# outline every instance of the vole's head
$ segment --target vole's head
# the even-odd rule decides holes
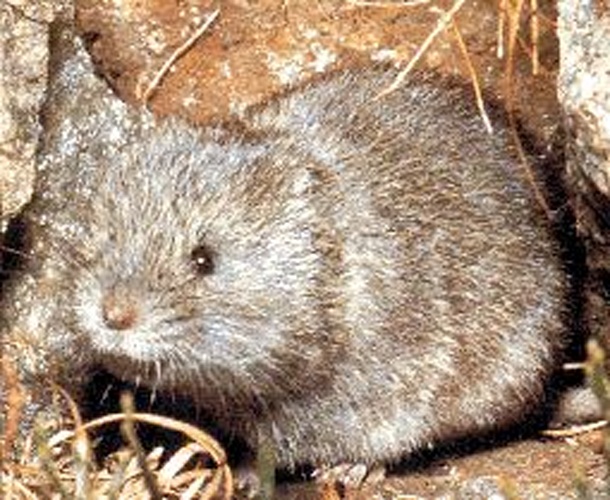
[[[76,193],[84,199],[74,204],[72,237],[64,232],[58,248],[69,261],[74,311],[68,327],[90,347],[94,359],[119,377],[154,387],[198,393],[204,398],[220,393],[248,394],[290,393],[304,389],[302,373],[320,372],[309,380],[323,377],[336,342],[329,339],[327,324],[332,298],[320,290],[328,272],[318,249],[322,235],[316,223],[316,213],[310,199],[316,193],[306,169],[296,169],[297,159],[283,161],[262,144],[203,140],[194,133],[173,124],[142,139]]]

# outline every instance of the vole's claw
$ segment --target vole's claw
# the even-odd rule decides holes
[[[312,475],[318,483],[326,484],[330,483],[337,484],[349,489],[358,488],[365,484],[373,484],[382,480],[385,475],[385,467],[379,466],[370,467],[362,463],[344,463],[329,467],[322,467],[315,470]]]

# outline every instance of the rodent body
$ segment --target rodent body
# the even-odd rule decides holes
[[[85,132],[103,144],[80,151],[60,124],[42,151],[43,170],[42,191],[27,215],[34,228],[33,264],[12,293],[21,299],[8,315],[9,328],[25,331],[38,322],[49,365],[102,366],[118,376],[163,391],[187,395],[212,414],[219,426],[255,445],[258,432],[269,433],[280,466],[388,462],[435,443],[496,429],[522,420],[539,401],[562,344],[566,280],[555,242],[508,150],[502,128],[490,137],[459,86],[436,84],[433,75],[420,73],[389,95],[375,99],[396,75],[386,70],[342,71],[254,108],[244,119],[245,128],[197,130],[173,120],[139,126],[136,137],[112,144],[112,133]],[[59,166],[54,155],[70,157]]]

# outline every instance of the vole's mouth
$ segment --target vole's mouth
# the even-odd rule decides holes
[[[140,364],[144,365],[160,363],[169,358],[168,354],[171,350],[171,341],[161,338],[158,332],[153,329],[151,325],[143,324],[130,329],[118,330],[107,328],[102,323],[101,328],[89,331],[90,343],[92,348],[100,359],[115,359],[120,363]]]
[[[85,283],[82,290],[76,294],[80,299],[76,308],[75,326],[86,338],[95,356],[102,365],[111,364],[118,367],[118,372],[136,366],[140,370],[151,364],[156,372],[160,363],[169,363],[175,342],[176,330],[168,327],[167,322],[170,311],[154,303],[151,297],[144,294],[136,294],[133,287],[120,282],[110,287],[100,287],[98,283]]]
[[[158,357],[154,358],[146,359],[142,357],[137,358],[130,354],[122,352],[97,352],[96,356],[98,364],[120,379],[138,385],[153,387],[157,385],[162,385],[164,375],[169,368],[169,361]]]

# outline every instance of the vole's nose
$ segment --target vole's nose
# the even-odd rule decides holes
[[[119,286],[115,286],[107,292],[102,301],[102,313],[105,324],[110,328],[116,330],[127,330],[133,328],[138,321],[140,313],[137,299],[123,287]]]

